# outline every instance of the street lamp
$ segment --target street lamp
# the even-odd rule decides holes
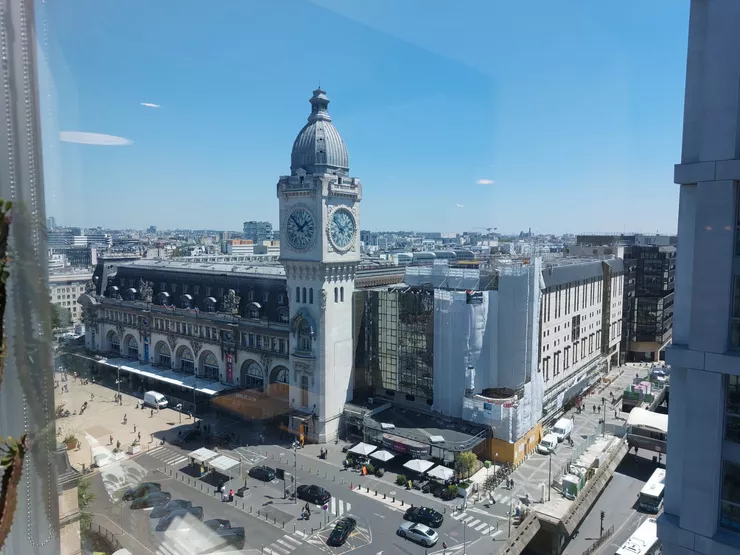
[[[181,425],[182,419],[182,413],[183,407],[182,403],[180,403],[176,405],[177,410],[178,408],[179,414],[179,422]]]
[[[547,496],[549,502],[551,499],[551,485],[552,481],[551,478],[552,456],[552,452],[550,452],[549,455],[548,477],[547,490],[548,494]]]
[[[297,503],[297,497],[296,493],[297,481],[297,443],[295,438],[293,442],[294,457],[294,461],[293,490],[293,497],[294,503]]]
[[[602,399],[602,410],[603,414],[602,427],[602,435],[606,435],[606,400],[603,396]]]

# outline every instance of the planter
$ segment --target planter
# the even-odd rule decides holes
[[[469,494],[472,490],[472,485],[464,486],[458,485],[457,489],[458,497],[467,498]]]
[[[79,440],[75,439],[66,442],[66,446],[68,450],[76,449],[77,448],[79,444]]]
[[[133,445],[133,444],[128,447],[127,452],[129,455],[133,455],[137,454],[141,452],[141,448],[140,445]]]

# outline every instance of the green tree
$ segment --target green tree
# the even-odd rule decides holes
[[[459,473],[467,478],[473,473],[477,466],[477,456],[470,451],[460,453],[458,457],[456,464]]]
[[[53,304],[52,307],[52,329],[58,329],[70,326],[71,324],[71,314],[69,309]]]
[[[81,528],[84,530],[89,529],[92,521],[92,514],[87,511],[90,505],[95,499],[95,495],[91,489],[90,480],[85,479],[78,482],[78,507],[80,511]]]

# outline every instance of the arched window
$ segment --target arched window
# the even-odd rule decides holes
[[[111,334],[110,339],[110,345],[111,351],[115,352],[116,353],[120,353],[120,340],[117,333],[115,333],[115,332]]]
[[[258,319],[259,317],[259,310],[256,306],[252,305],[247,308],[247,317],[251,319]]]
[[[296,303],[300,303],[300,287],[297,286],[296,289],[295,301]]]
[[[344,302],[344,289],[343,285],[340,289],[340,301],[343,302]]]
[[[303,287],[302,290],[302,298],[301,302],[304,304],[306,304],[307,296],[307,292],[305,287]]]
[[[130,336],[127,343],[127,352],[128,356],[135,359],[139,358],[138,344],[136,340],[133,336]]]
[[[169,347],[166,343],[162,342],[158,345],[157,354],[157,362],[162,366],[169,368],[171,367],[171,352]]]
[[[180,370],[186,373],[194,374],[194,364],[193,355],[191,351],[187,347],[183,347],[180,357]]]
[[[334,290],[334,302],[337,303],[338,301],[338,288],[335,287]]]
[[[209,352],[205,354],[203,362],[203,374],[206,379],[215,380],[219,380],[219,367],[218,362],[216,358],[212,353]]]
[[[264,378],[262,370],[258,363],[251,361],[246,363],[246,367],[243,373],[243,387],[250,389],[262,389],[264,386]]]
[[[314,300],[314,292],[313,288],[310,288],[309,293],[309,304],[313,304]]]
[[[309,324],[304,320],[302,320],[299,326],[298,331],[298,349],[301,351],[311,351],[311,330]]]
[[[283,366],[281,366],[273,370],[273,383],[288,384],[289,382],[289,376],[287,368]]]

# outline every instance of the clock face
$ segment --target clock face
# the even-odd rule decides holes
[[[355,235],[356,227],[354,215],[347,208],[338,208],[332,214],[329,226],[329,235],[332,242],[335,247],[340,250],[347,250],[351,245]]]
[[[296,208],[290,215],[287,221],[287,239],[291,246],[297,250],[304,250],[311,246],[313,242],[315,233],[315,223],[313,215],[307,210],[303,208]]]

